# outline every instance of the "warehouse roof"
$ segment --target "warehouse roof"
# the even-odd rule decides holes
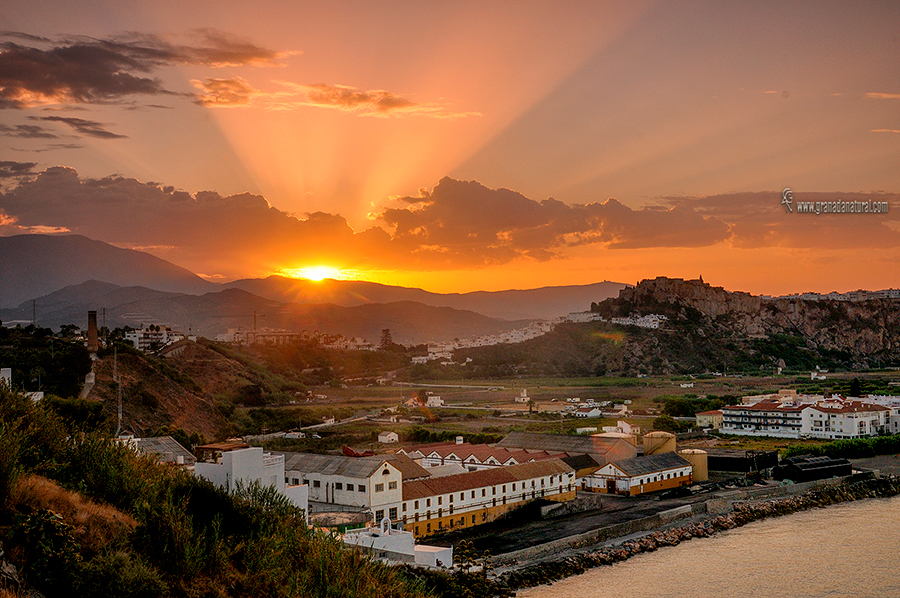
[[[560,475],[569,473],[574,474],[574,469],[558,459],[547,460],[504,467],[499,467],[454,475],[411,481],[403,484],[403,500],[408,500],[471,490],[479,488],[523,481],[545,476]]]

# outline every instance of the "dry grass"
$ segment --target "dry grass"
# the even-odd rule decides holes
[[[94,502],[75,492],[66,490],[51,480],[35,475],[24,475],[19,478],[9,500],[14,509],[26,512],[41,509],[49,509],[61,515],[66,523],[72,526],[74,539],[87,551],[97,552],[110,542],[114,543],[128,535],[138,523],[130,516],[111,506]]]

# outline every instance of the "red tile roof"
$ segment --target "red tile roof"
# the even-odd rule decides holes
[[[539,477],[569,473],[574,473],[574,469],[557,458],[538,462],[527,463],[505,467],[499,467],[455,475],[404,482],[403,487],[403,501],[457,492],[462,492],[479,488],[523,481]]]

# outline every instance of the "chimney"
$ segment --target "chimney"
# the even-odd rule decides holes
[[[98,341],[97,318],[97,311],[88,311],[88,341],[87,348],[90,353],[96,353],[99,348]]]

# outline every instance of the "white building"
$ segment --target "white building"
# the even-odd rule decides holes
[[[396,511],[391,514],[389,505],[397,505],[402,497],[403,471],[389,459],[375,456],[366,458],[300,453],[283,453],[287,478],[294,484],[306,483],[309,488],[309,500],[315,512],[330,511],[367,511],[372,513],[374,521],[380,521],[386,516],[396,520]],[[423,469],[422,475],[427,476]]]
[[[857,401],[836,401],[832,400],[809,406],[803,413],[803,420],[802,435],[815,438],[844,439],[874,436],[879,433],[889,431],[891,422],[890,418],[892,410],[888,407]]]
[[[415,544],[415,535],[411,532],[392,528],[389,520],[384,518],[379,528],[367,528],[346,533],[343,538],[344,543],[364,549],[376,558],[397,562],[413,563],[432,567],[449,568],[453,566],[453,547],[438,547]]]
[[[602,411],[599,406],[593,407],[583,407],[579,408],[574,411],[574,416],[582,418],[599,418],[603,416]]]
[[[767,436],[789,438],[799,438],[803,424],[803,411],[810,405],[785,405],[777,401],[764,401],[751,405],[726,406],[721,409],[723,416],[721,432],[725,434]]]
[[[692,464],[676,453],[669,452],[609,463],[596,471],[595,473],[584,478],[583,485],[585,490],[611,494],[622,494],[631,496],[656,491],[671,489],[690,484],[692,480]]]
[[[288,484],[285,474],[285,460],[283,455],[277,454],[265,453],[261,447],[249,447],[242,443],[222,443],[197,447],[199,458],[194,467],[194,474],[210,481],[216,486],[224,489],[229,492],[234,492],[240,484],[245,487],[255,482],[263,486],[270,486],[286,496],[294,506],[301,508],[308,516],[309,510],[309,490],[307,486],[296,482]]]
[[[425,407],[440,407],[444,406],[444,401],[440,396],[434,395],[429,395],[426,400]]]
[[[399,436],[396,432],[390,431],[379,433],[378,438],[378,443],[397,443],[399,440]]]
[[[148,325],[146,328],[142,326],[140,330],[126,332],[125,336],[125,340],[132,343],[137,350],[142,351],[156,351],[168,345],[179,341],[185,338],[184,334],[173,331],[170,327],[162,326]]]

